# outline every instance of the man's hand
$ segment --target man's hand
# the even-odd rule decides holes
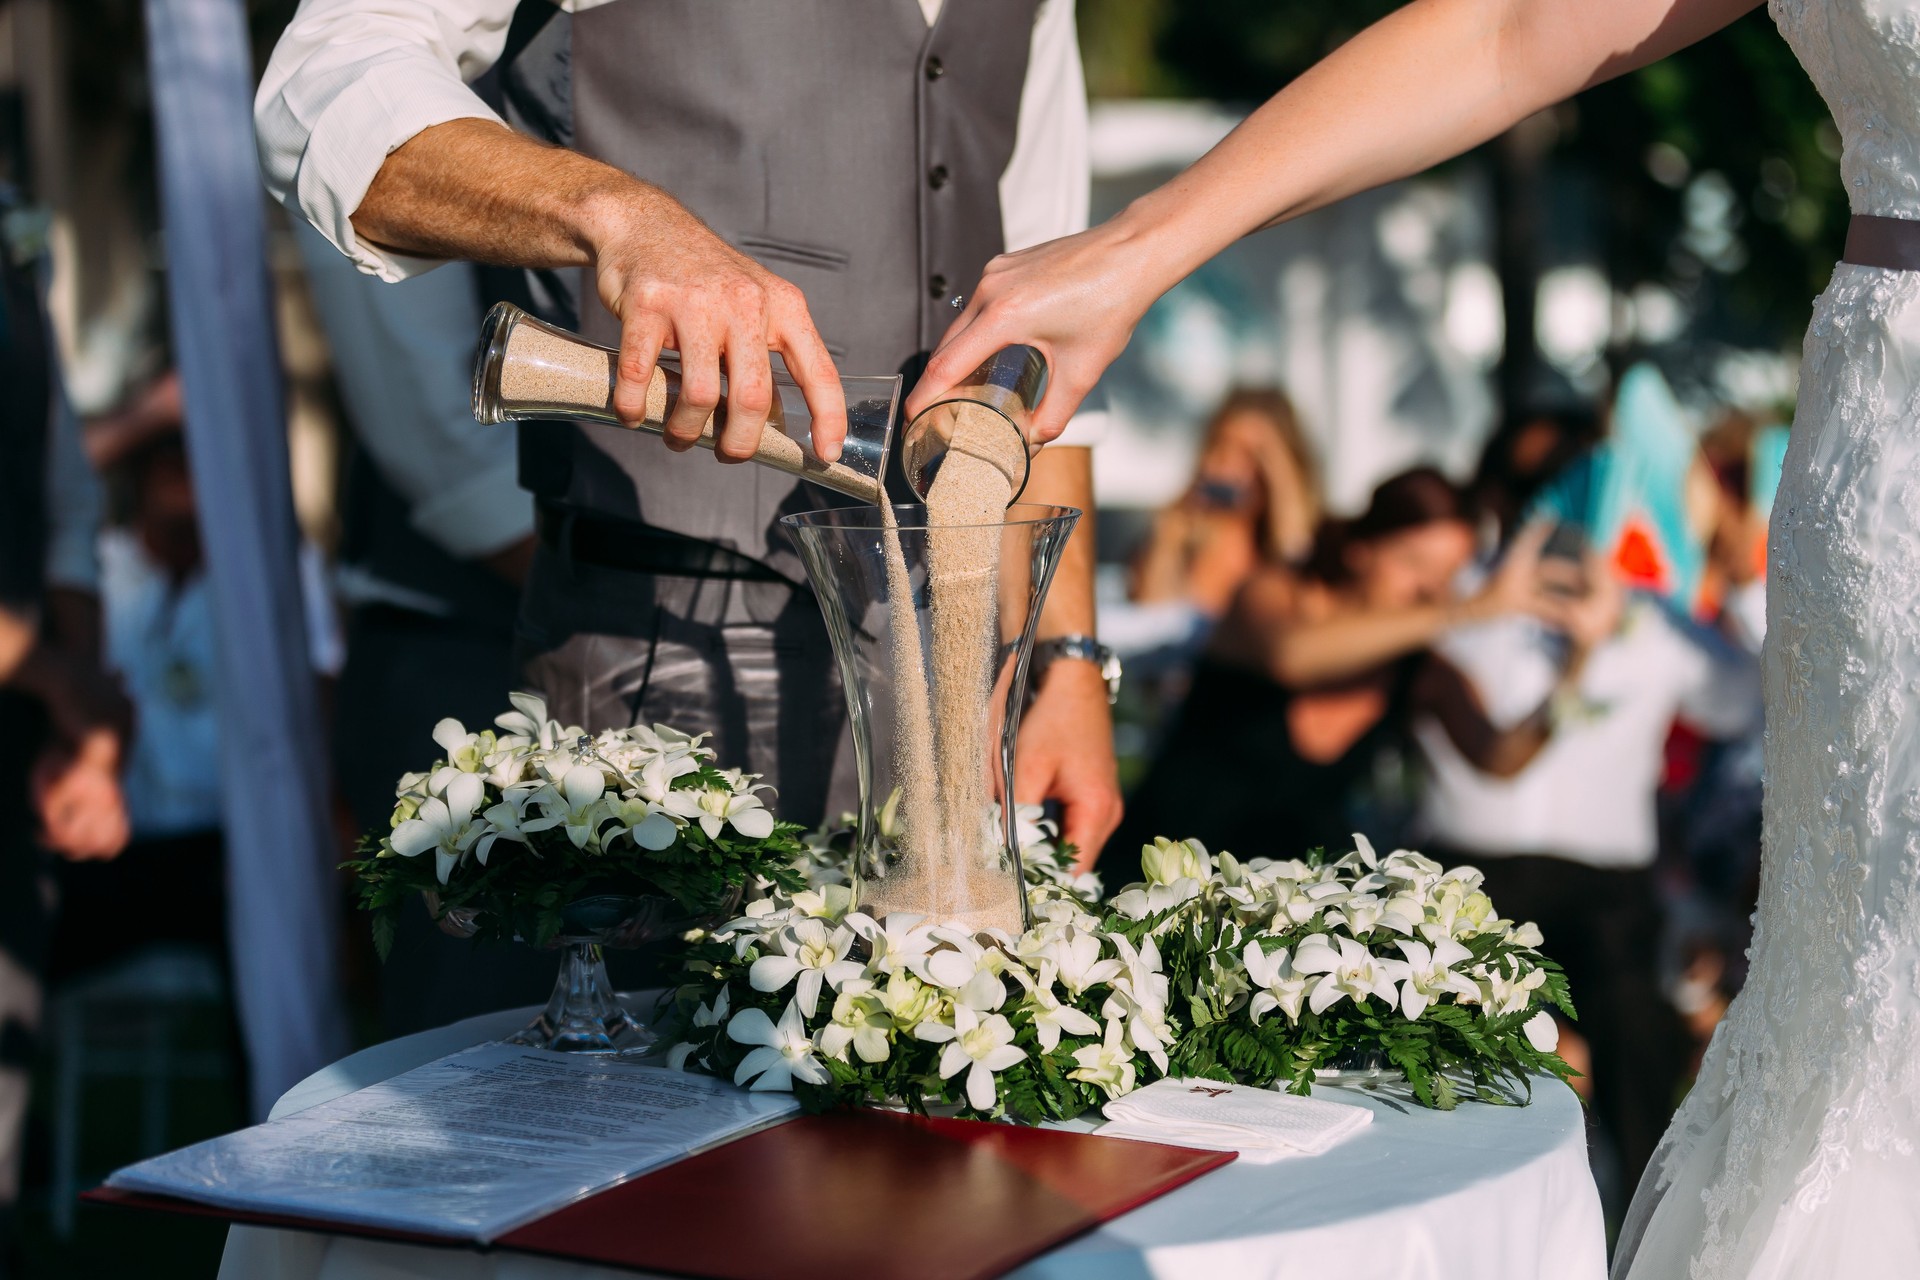
[[[1107,687],[1094,663],[1062,658],[1047,668],[1037,696],[1021,721],[1015,767],[1015,795],[1017,803],[1032,804],[1052,799],[1062,806],[1062,839],[1076,846],[1076,870],[1084,872],[1092,868],[1103,847],[1119,823],[1122,812]]]
[[[798,289],[734,249],[666,192],[602,162],[562,148],[546,146],[491,121],[462,118],[423,130],[387,156],[351,220],[360,238],[406,253],[531,268],[590,267],[602,302],[622,323],[614,409],[630,424],[644,420],[647,387],[661,349],[678,350],[682,367],[681,397],[666,425],[669,446],[690,449],[721,397],[722,370],[726,373],[728,412],[714,451],[725,461],[752,458],[774,398],[769,353],[778,350],[808,402],[816,451],[826,462],[838,459],[845,432],[845,405],[837,374]]]
[[[49,749],[35,765],[30,779],[32,799],[40,821],[40,839],[49,849],[72,861],[109,860],[122,852],[130,837],[130,825],[119,780],[120,739],[114,731],[103,728],[92,730],[75,748],[59,747]]]
[[[659,191],[636,184],[640,189],[603,204],[588,225],[597,287],[603,303],[622,323],[613,409],[630,425],[645,420],[649,382],[661,350],[676,349],[681,361],[681,394],[666,423],[665,441],[678,452],[692,448],[720,401],[725,365],[727,410],[714,450],[723,462],[752,459],[774,400],[769,351],[781,352],[792,375],[805,390],[814,418],[814,441],[823,461],[837,460],[845,430],[845,403],[836,372],[799,289],[723,242],[697,218]]]

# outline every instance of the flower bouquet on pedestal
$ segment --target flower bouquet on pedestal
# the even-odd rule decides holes
[[[1447,869],[1411,851],[1379,856],[1362,837],[1345,857],[1281,861],[1212,856],[1195,841],[1159,840],[1145,851],[1146,880],[1097,905],[1098,884],[1075,880],[1071,855],[1031,821],[1021,823],[1033,927],[1018,935],[896,913],[880,919],[864,912],[833,853],[854,846],[830,834],[808,840],[812,887],[798,894],[775,888],[690,949],[673,1064],[729,1077],[754,1089],[791,1090],[811,1109],[864,1101],[1031,1122],[1076,1117],[1159,1077],[1200,1077],[1307,1092],[1323,1072],[1374,1060],[1401,1074],[1419,1103],[1446,1110],[1465,1097],[1501,1103],[1523,1102],[1537,1073],[1567,1078],[1551,1010],[1572,1017],[1563,973],[1542,954],[1539,929],[1499,918],[1472,868]]]
[[[363,840],[360,859],[346,865],[357,877],[360,904],[372,913],[375,943],[384,959],[391,947],[399,914],[419,894],[447,932],[483,939],[514,940],[562,950],[561,973],[545,1012],[513,1040],[545,1048],[594,1052],[643,1053],[654,1037],[614,996],[606,977],[601,948],[655,946],[726,918],[739,908],[748,891],[790,893],[805,887],[799,825],[779,823],[764,803],[754,776],[720,768],[702,739],[665,726],[637,726],[592,735],[549,719],[541,698],[517,693],[495,729],[471,732],[454,719],[441,720],[433,736],[444,754],[429,769],[402,777],[388,833]]]

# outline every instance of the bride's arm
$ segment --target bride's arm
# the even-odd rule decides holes
[[[1548,105],[1697,41],[1757,6],[1759,0],[1415,0],[1349,41],[1277,94],[1193,166],[1098,228],[993,260],[936,354],[907,408],[915,413],[1001,346],[1023,341],[1040,347],[1052,364],[1052,387],[1033,426],[1040,439],[1051,439],[1126,342],[1142,313],[1168,288],[1239,237],[1456,156]]]

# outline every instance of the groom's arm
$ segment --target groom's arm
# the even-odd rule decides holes
[[[659,351],[671,347],[682,356],[682,395],[666,427],[670,445],[689,449],[720,399],[722,363],[726,364],[729,412],[715,453],[737,461],[751,456],[773,400],[769,352],[778,350],[806,395],[821,456],[835,458],[844,429],[844,403],[832,363],[798,289],[727,245],[666,192],[603,163],[516,134],[473,94],[462,77],[478,75],[500,56],[515,0],[305,0],[269,61],[256,102],[256,120],[267,184],[368,271],[396,280],[449,257],[531,268],[588,267],[601,302],[622,321],[615,410],[632,423],[644,418],[646,386]]]

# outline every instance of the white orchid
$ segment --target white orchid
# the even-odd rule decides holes
[[[1132,1092],[1137,1081],[1132,1049],[1126,1043],[1123,1024],[1117,1021],[1108,1021],[1102,1043],[1083,1046],[1073,1053],[1076,1068],[1068,1072],[1068,1078],[1099,1087],[1110,1100]]]
[[[882,999],[873,992],[871,983],[851,982],[835,996],[831,1022],[818,1033],[819,1048],[828,1056],[846,1062],[848,1047],[865,1063],[885,1062],[890,1053],[888,1033],[893,1028],[893,1021]]]
[[[1184,879],[1204,881],[1213,873],[1212,861],[1204,845],[1193,839],[1177,841],[1157,836],[1151,845],[1143,846],[1141,851],[1143,872],[1150,885],[1171,886]]]
[[[1478,994],[1477,984],[1463,973],[1454,971],[1453,966],[1472,959],[1472,953],[1458,942],[1443,937],[1431,946],[1407,939],[1398,940],[1397,945],[1407,959],[1408,971],[1400,986],[1400,1008],[1408,1020],[1418,1020],[1432,1002],[1448,994],[1473,996]]]
[[[620,796],[608,798],[604,809],[615,825],[602,838],[608,842],[622,834],[627,835],[637,847],[651,852],[669,848],[678,840],[681,828],[674,818],[659,807],[643,799]]]
[[[1529,967],[1518,973],[1509,971],[1506,965],[1495,963],[1476,967],[1469,975],[1476,980],[1479,998],[1488,1017],[1501,1017],[1522,1011],[1531,1004],[1535,993],[1545,985],[1547,974],[1543,969]]]
[[[1406,977],[1408,969],[1406,962],[1377,957],[1353,938],[1335,935],[1316,934],[1300,942],[1291,962],[1296,973],[1326,975],[1308,995],[1308,1007],[1318,1015],[1345,997],[1360,1005],[1370,996],[1377,997],[1392,1005],[1397,1003],[1397,984]]]
[[[1373,893],[1360,893],[1346,898],[1340,906],[1326,912],[1327,923],[1345,929],[1357,938],[1378,928],[1383,928],[1410,935],[1422,921],[1424,914],[1417,904],[1403,897],[1384,899]]]
[[[567,727],[549,718],[545,699],[531,693],[515,692],[508,696],[513,709],[496,717],[495,724],[510,734],[522,737],[542,751],[552,751],[562,743],[578,737],[583,731],[577,727]]]
[[[1270,953],[1264,950],[1256,939],[1247,943],[1242,955],[1247,979],[1256,990],[1249,1007],[1249,1017],[1256,1025],[1265,1013],[1278,1008],[1292,1021],[1297,1022],[1304,1002],[1322,978],[1297,971],[1288,948],[1282,947]]]
[[[816,889],[802,890],[792,895],[793,910],[800,915],[836,922],[847,916],[853,904],[853,892],[850,886],[842,884],[825,884]]]
[[[874,972],[889,975],[899,972],[922,960],[933,949],[935,942],[931,935],[931,925],[924,916],[908,913],[892,913],[882,922],[862,913],[854,913],[846,917],[847,925],[868,942],[872,954],[867,966]]]
[[[1444,877],[1431,893],[1425,921],[1417,931],[1430,942],[1444,938],[1463,939],[1493,930],[1497,923],[1490,899],[1467,879]],[[1476,881],[1479,873],[1472,872]]]
[[[1036,975],[1023,967],[1010,967],[1009,972],[1026,991],[1025,1007],[1043,1051],[1050,1052],[1057,1048],[1063,1033],[1078,1036],[1092,1036],[1100,1033],[1100,1024],[1086,1013],[1070,1004],[1064,1004],[1053,993],[1053,973],[1050,965],[1042,960]]]
[[[832,1076],[817,1056],[816,1047],[806,1031],[798,1003],[790,1001],[776,1025],[762,1009],[748,1008],[733,1016],[727,1027],[728,1037],[739,1044],[755,1046],[738,1065],[734,1077],[735,1085],[747,1085],[752,1091],[791,1091],[794,1080],[817,1085],[828,1083]]]
[[[949,1022],[952,998],[938,987],[924,982],[909,972],[901,971],[891,974],[877,994],[897,1030],[917,1035],[921,1024]]]
[[[1536,923],[1526,922],[1512,926],[1507,932],[1506,941],[1513,946],[1536,950],[1544,945],[1544,936]]]
[[[605,814],[600,802],[605,794],[605,781],[601,770],[590,765],[578,764],[567,770],[557,784],[542,789],[532,798],[546,816],[556,819],[555,825],[562,827],[575,848],[586,848]]]
[[[461,774],[450,783],[444,796],[432,796],[421,803],[414,817],[404,821],[391,832],[389,843],[394,852],[404,857],[414,857],[430,849],[435,851],[437,880],[444,885],[462,856],[482,832],[473,823],[474,812],[484,797],[484,782],[475,774]]]
[[[562,819],[550,816],[526,818],[526,811],[535,792],[533,788],[517,787],[508,789],[500,802],[486,809],[482,815],[487,825],[487,830],[472,847],[476,860],[482,866],[486,865],[492,846],[501,839],[527,844],[529,835],[558,826]]]
[[[698,823],[709,839],[717,839],[725,826],[732,825],[740,835],[750,839],[765,839],[773,833],[775,818],[753,791],[766,788],[753,786],[739,770],[725,771],[725,785],[679,788],[668,791],[662,801],[668,811],[681,818]]]
[[[990,1111],[997,1101],[997,1085],[993,1075],[1025,1059],[1026,1052],[1012,1044],[1015,1032],[1005,1015],[994,1013],[983,1016],[964,1004],[954,1006],[953,1025],[921,1024],[920,1038],[945,1043],[937,1068],[941,1079],[950,1079],[963,1069],[967,1070],[966,1087],[968,1101],[977,1111]]]
[[[461,773],[483,773],[486,758],[495,748],[495,735],[490,731],[468,732],[458,719],[444,718],[435,725],[432,735],[434,740],[446,753],[447,764]]]
[[[1550,1011],[1542,1009],[1529,1018],[1522,1026],[1522,1031],[1534,1049],[1542,1053],[1556,1052],[1559,1038],[1559,1024]]]
[[[1048,967],[1070,998],[1078,999],[1088,988],[1110,982],[1122,972],[1124,967],[1118,958],[1103,958],[1103,947],[1099,936],[1079,929],[1071,929],[1032,950],[1022,952],[1023,958]]]
[[[1163,1073],[1168,1070],[1168,1053],[1174,1038],[1168,1019],[1169,980],[1160,970],[1159,954],[1151,937],[1144,939],[1138,950],[1121,934],[1108,934],[1120,956],[1124,972],[1113,980],[1110,995],[1101,1008],[1104,1019],[1123,1019],[1128,1042],[1137,1050],[1146,1053]]]
[[[787,925],[772,936],[778,950],[757,959],[749,969],[749,980],[755,991],[776,992],[796,982],[795,1004],[810,1018],[816,1011],[823,983],[831,983],[836,990],[845,982],[859,977],[864,969],[860,963],[846,959],[856,936],[843,926],[830,931],[822,920],[806,918]]]

